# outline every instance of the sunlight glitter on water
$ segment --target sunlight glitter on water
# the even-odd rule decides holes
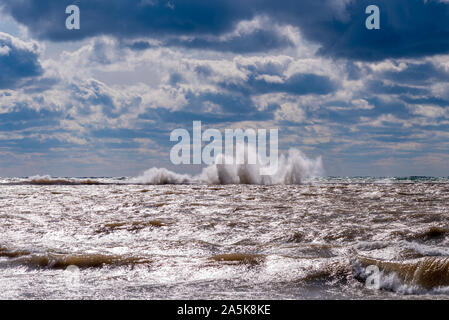
[[[424,259],[431,257],[442,262],[447,256],[449,228],[448,221],[449,184],[444,181],[417,179],[381,181],[321,178],[312,183],[300,185],[163,185],[103,184],[55,184],[37,185],[9,180],[1,186],[0,209],[0,288],[0,298],[59,298],[68,299],[129,298],[138,299],[261,298],[284,299],[307,298],[388,298],[429,297],[448,298],[444,277],[437,275],[430,283],[425,279],[398,276],[399,285],[388,283],[388,270],[397,270],[396,264],[424,266]],[[379,290],[367,290],[356,268],[362,265],[366,257],[385,269],[385,285]],[[76,286],[68,288],[64,269],[73,265],[79,267],[79,280]]]

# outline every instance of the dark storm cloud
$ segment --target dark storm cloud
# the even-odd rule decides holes
[[[216,113],[203,113],[191,111],[170,111],[166,109],[159,108],[149,113],[145,114],[140,117],[142,119],[157,119],[166,123],[171,123],[182,124],[186,126],[191,124],[194,121],[201,121],[205,123],[212,124],[231,122],[248,121],[265,121],[274,119],[271,111],[267,112],[259,112],[255,111],[248,113],[224,113],[220,114]]]
[[[22,84],[28,79],[41,75],[43,70],[38,60],[38,56],[37,49],[32,46],[28,46],[16,39],[6,34],[0,33],[0,89],[12,89]]]
[[[298,25],[306,38],[320,43],[323,47],[318,51],[325,56],[348,58],[358,60],[373,61],[388,58],[419,57],[449,52],[449,4],[436,0],[356,0],[348,2],[341,16],[336,18],[329,13],[333,8],[330,4],[339,1],[314,1],[314,5],[307,1],[286,1],[290,6],[290,10],[276,10],[273,3],[274,17],[277,21],[283,20],[291,24]],[[376,4],[381,10],[381,30],[366,30],[365,21],[368,16],[365,12],[366,6]],[[298,13],[302,11],[311,14],[310,18],[303,18],[304,14]],[[322,5],[322,13],[314,14],[315,11],[319,11],[318,5]]]
[[[164,108],[157,108],[149,110],[139,116],[140,119],[155,120],[159,123],[179,123],[187,124],[193,121],[201,121],[209,123],[237,122],[242,121],[261,121],[272,120],[274,117],[274,111],[280,106],[276,105],[271,105],[261,112],[251,99],[243,94],[236,92],[223,93],[209,92],[204,92],[197,94],[190,92],[186,94],[187,105],[181,110],[172,111]],[[208,109],[212,103],[215,107],[215,110],[211,111]]]
[[[359,80],[363,75],[363,70],[354,63],[352,61],[348,61],[345,65],[345,69],[347,74],[348,80]]]
[[[389,71],[381,73],[381,77],[395,82],[413,84],[423,84],[436,81],[443,82],[449,82],[449,73],[444,70],[437,68],[434,64],[430,62],[424,63],[411,63],[407,64],[406,68],[400,71]]]
[[[3,0],[3,8],[18,21],[29,27],[30,31],[42,38],[58,41],[79,39],[102,34],[112,35],[121,38],[149,37],[160,38],[175,36],[192,36],[191,40],[172,40],[173,44],[190,47],[241,52],[260,51],[288,45],[288,40],[282,38],[274,32],[260,31],[234,39],[229,42],[205,40],[204,36],[219,36],[232,31],[238,22],[263,15],[269,18],[268,23],[288,24],[299,27],[305,37],[321,45],[320,53],[327,56],[348,58],[358,60],[381,60],[386,58],[417,57],[449,52],[449,4],[436,0],[368,0],[347,1],[339,0],[287,0],[281,1],[259,0],[247,0],[243,1],[225,0],[216,1],[202,0],[165,1],[161,0],[66,0],[62,1],[46,0]],[[75,3],[80,6],[81,12],[81,30],[65,30],[65,6]],[[370,4],[379,5],[381,12],[381,30],[366,30],[365,25],[366,18],[365,9]],[[139,44],[136,49],[142,48]]]
[[[50,0],[2,0],[4,9],[9,13],[19,22],[29,26],[30,30],[40,37],[57,41],[72,40],[103,34],[108,34],[122,37],[153,36],[171,34],[185,35],[212,34],[220,34],[231,30],[236,23],[253,15],[249,7],[244,5],[240,7],[234,0],[219,1],[201,0],[187,0],[170,2],[161,0],[64,0],[60,1]],[[79,6],[81,13],[81,30],[71,31],[65,29],[65,8],[73,3]]]
[[[171,46],[176,46],[194,49],[214,50],[223,52],[246,53],[260,52],[260,51],[285,48],[294,45],[290,39],[273,30],[255,30],[254,32],[247,34],[239,35],[235,35],[228,39],[222,40],[218,39],[198,38],[194,38],[190,40],[174,39],[167,42],[166,45]]]
[[[284,1],[280,4],[271,1],[273,13],[271,16],[277,21],[282,21],[299,26],[305,37],[322,45],[319,51],[322,55],[368,61],[382,60],[388,58],[419,57],[449,52],[449,4],[436,0],[360,0],[346,1],[345,9],[341,11],[340,15],[336,15],[336,5],[339,1]],[[377,5],[381,11],[380,30],[368,30],[365,26],[365,21],[368,16],[365,12],[366,7],[373,4]],[[283,6],[283,10],[276,10],[277,5]]]
[[[394,95],[398,94],[415,95],[426,95],[430,94],[429,90],[423,88],[417,87],[409,86],[394,84],[388,84],[381,80],[370,80],[366,82],[366,87],[370,93],[379,94],[389,94]]]
[[[124,46],[129,48],[132,50],[137,51],[141,51],[149,49],[153,47],[148,41],[135,41],[133,42],[124,44]]]
[[[222,87],[227,89],[245,94],[260,94],[282,92],[298,95],[303,95],[312,94],[323,95],[331,93],[337,89],[337,85],[328,77],[314,74],[308,74],[296,73],[281,82],[269,82],[262,77],[258,77],[257,74],[252,75],[245,82],[233,83],[223,83]]]
[[[400,96],[399,98],[403,101],[409,104],[418,105],[435,105],[445,107],[449,105],[449,100],[438,97],[429,96],[425,97],[420,97],[416,98],[407,96]]]
[[[54,112],[46,110],[37,111],[29,108],[25,105],[17,105],[11,112],[5,113],[0,114],[0,131],[7,131],[9,132],[17,130],[22,130],[31,128],[35,128],[49,126],[56,126],[60,123],[58,119],[62,116],[59,112]]]
[[[53,148],[57,148],[66,147],[69,145],[66,143],[64,143],[56,139],[45,139],[41,140],[33,138],[27,138],[7,140],[2,142],[2,146],[9,149],[14,150],[18,152],[49,152]]]
[[[171,73],[169,80],[169,84],[172,86],[177,86],[178,84],[183,82],[184,80],[183,76],[179,73],[173,73],[172,75]]]
[[[212,69],[208,66],[198,66],[196,67],[195,68],[195,72],[200,76],[204,77],[208,77],[213,73]]]

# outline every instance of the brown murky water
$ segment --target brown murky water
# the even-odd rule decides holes
[[[122,184],[107,180],[85,180],[72,183],[62,180],[51,183],[34,183],[24,180],[4,180],[0,187],[0,299],[111,299],[223,299],[376,298],[449,298],[449,184],[447,179],[384,180],[366,179],[317,179],[311,183],[300,185],[146,185]],[[379,290],[365,287],[365,268],[372,264],[379,268]]]

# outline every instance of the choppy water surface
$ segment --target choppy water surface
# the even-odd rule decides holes
[[[149,185],[121,184],[114,180],[64,180],[48,182],[19,179],[2,179],[0,189],[0,299],[26,298],[31,299],[99,299],[103,298],[158,299],[244,299],[353,298],[360,299],[383,298],[418,298],[449,299],[449,183],[447,179],[382,180],[368,179],[320,179],[303,185]],[[375,264],[381,272],[380,290],[365,288],[365,268]],[[71,264],[79,267],[80,273],[65,271]]]

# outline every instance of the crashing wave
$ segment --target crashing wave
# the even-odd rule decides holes
[[[281,155],[279,161],[277,170],[275,174],[270,176],[260,174],[261,165],[239,164],[230,165],[226,164],[218,164],[207,167],[197,176],[184,175],[178,174],[163,168],[153,168],[146,171],[140,176],[129,180],[130,183],[147,184],[157,185],[164,184],[218,184],[222,185],[227,184],[243,184],[266,185],[284,185],[299,184],[305,182],[314,177],[321,176],[324,172],[321,158],[311,159],[299,150],[295,149],[290,149],[287,156]]]
[[[70,266],[76,266],[80,268],[100,268],[108,265],[115,266],[119,266],[139,264],[147,264],[152,262],[149,259],[141,257],[124,255],[120,255],[102,254],[98,253],[94,254],[66,254],[50,252],[40,253],[33,253],[27,250],[11,250],[0,246],[0,257],[6,257],[11,259],[7,263],[22,265],[35,268],[64,269]]]
[[[449,288],[449,257],[428,257],[417,259],[398,262],[394,261],[388,261],[359,257],[353,263],[355,278],[363,282],[367,280],[369,273],[366,271],[369,266],[375,266],[380,270],[379,288],[396,292],[409,294],[425,292],[438,292]]]
[[[44,186],[59,185],[89,185],[128,184],[162,185],[169,184],[215,184],[219,185],[234,184],[275,185],[285,185],[300,184],[306,182],[312,178],[322,176],[324,171],[321,158],[312,159],[307,157],[304,153],[296,149],[290,149],[287,155],[281,155],[277,163],[277,169],[273,175],[264,175],[260,173],[265,172],[269,167],[256,164],[220,164],[212,165],[203,169],[199,175],[178,174],[165,168],[151,168],[138,177],[124,179],[96,178],[60,178],[52,177],[48,175],[40,176],[39,175],[17,180],[2,182],[3,185],[40,185]],[[236,161],[227,161],[223,156],[221,163],[236,163]],[[260,158],[258,163],[261,163]]]
[[[55,178],[48,175],[41,176],[37,175],[38,176],[33,176],[24,181],[16,183],[16,184],[20,184],[43,185],[95,185],[102,184],[102,183],[96,180],[90,179],[86,179],[64,178]]]
[[[128,182],[138,184],[160,185],[169,184],[187,184],[195,182],[192,176],[175,173],[164,168],[151,168],[143,173],[141,176],[129,179]]]

